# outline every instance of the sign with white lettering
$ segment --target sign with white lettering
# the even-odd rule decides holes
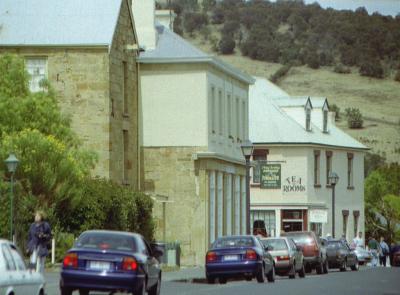
[[[286,178],[285,180],[282,188],[284,193],[295,192],[304,192],[306,191],[306,187],[304,183],[303,185],[302,179],[301,177],[293,176]]]
[[[264,189],[280,189],[281,187],[281,165],[279,164],[261,164],[260,167],[260,187]]]
[[[311,223],[327,223],[328,221],[328,214],[327,210],[319,209],[311,209],[313,210],[309,210],[309,218]]]

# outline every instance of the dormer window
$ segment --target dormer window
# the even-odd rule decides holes
[[[327,101],[326,99],[322,109],[323,115],[323,132],[326,133],[328,132],[328,122],[329,106]]]
[[[307,131],[311,131],[311,117],[312,105],[309,97],[308,99],[305,106],[305,127]]]

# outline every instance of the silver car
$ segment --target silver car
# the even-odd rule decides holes
[[[24,262],[18,250],[14,244],[6,240],[0,240],[0,295],[8,295],[12,294],[23,295],[45,295],[45,282],[42,274],[28,270],[27,270]]]
[[[359,246],[355,248],[352,248],[357,257],[357,259],[360,265],[366,264],[372,260],[372,256],[371,252],[367,250],[363,247],[361,246]]]
[[[266,250],[271,254],[274,259],[275,263],[275,270],[277,275],[284,276],[288,275],[293,280],[298,272],[300,278],[305,278],[305,270],[303,260],[303,254],[300,247],[297,246],[291,238],[285,237],[280,237],[278,238],[261,238],[260,240],[263,244]]]

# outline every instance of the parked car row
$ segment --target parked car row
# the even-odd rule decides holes
[[[330,268],[338,268],[342,271],[346,271],[348,267],[355,271],[359,270],[359,263],[356,252],[349,248],[348,244],[340,240],[327,240],[317,237],[314,232],[288,232],[279,237],[268,238],[248,235],[240,236],[229,236],[218,238],[212,245],[206,255],[205,267],[207,282],[213,284],[218,279],[219,283],[225,284],[228,279],[241,277],[249,281],[256,277],[258,283],[263,283],[266,276],[269,282],[275,282],[275,274],[281,276],[287,276],[291,279],[295,278],[297,273],[301,279],[315,269],[317,274],[327,274]]]

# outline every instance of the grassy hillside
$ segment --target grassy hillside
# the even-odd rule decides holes
[[[375,79],[360,76],[355,68],[351,74],[336,74],[329,66],[314,70],[304,66],[292,68],[287,75],[279,82],[279,86],[291,95],[326,96],[331,104],[335,103],[343,110],[348,107],[359,108],[365,119],[363,129],[348,129],[344,118],[336,124],[352,136],[371,148],[372,152],[384,154],[389,162],[400,162],[400,83],[387,79]],[[281,64],[251,60],[237,52],[232,55],[224,55],[218,56],[223,60],[251,75],[268,78],[280,68]],[[192,38],[188,40],[204,51],[215,54],[210,49],[211,45],[198,38]]]

